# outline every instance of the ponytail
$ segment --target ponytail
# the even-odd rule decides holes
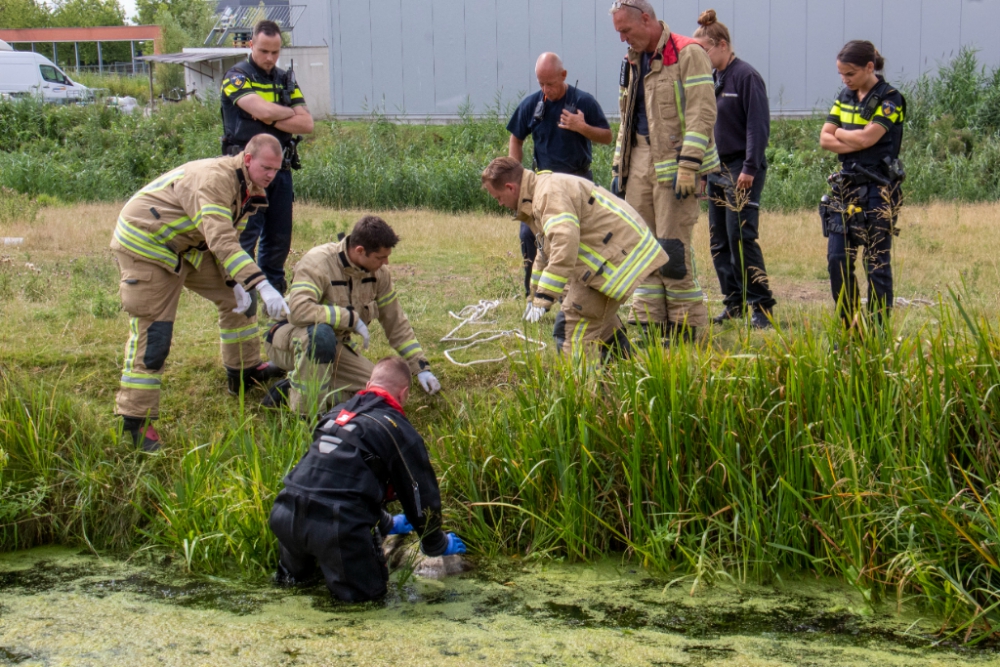
[[[865,40],[853,40],[846,43],[837,56],[837,61],[846,64],[852,65],[863,68],[869,63],[873,63],[875,72],[883,72],[885,65],[885,59],[878,51],[872,42]]]

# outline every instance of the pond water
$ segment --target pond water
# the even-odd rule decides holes
[[[596,565],[525,564],[514,561],[487,563],[471,573],[439,580],[395,576],[390,597],[379,604],[342,604],[331,601],[324,587],[293,590],[175,574],[171,568],[130,564],[55,547],[0,555],[0,665],[182,665],[359,665],[482,665],[805,666],[913,666],[1000,665],[998,647],[930,646],[939,622],[868,609],[858,594],[834,581],[801,578],[770,587],[700,586],[692,597],[690,581],[670,586],[642,571],[609,562]]]

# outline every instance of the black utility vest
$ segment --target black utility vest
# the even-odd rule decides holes
[[[224,131],[223,143],[228,147],[235,146],[241,151],[252,137],[258,134],[265,133],[275,136],[281,143],[282,147],[286,147],[292,135],[255,119],[223,94],[221,98],[221,109]],[[260,94],[266,101],[281,104],[281,94],[286,79],[285,70],[275,67],[269,75],[257,66],[248,55],[247,59],[236,64],[227,72],[224,78],[230,78],[235,74],[242,74],[253,88],[254,94]]]

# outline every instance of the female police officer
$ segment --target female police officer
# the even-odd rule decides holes
[[[822,129],[820,147],[838,154],[842,169],[829,178],[833,191],[819,207],[824,226],[824,235],[828,237],[828,265],[833,297],[846,326],[852,327],[859,302],[859,289],[854,277],[855,258],[859,248],[864,250],[868,281],[868,307],[880,323],[894,304],[890,253],[900,199],[900,184],[904,176],[899,157],[906,103],[903,97],[878,74],[884,67],[884,60],[871,42],[856,40],[847,43],[837,56],[837,67],[845,87],[838,97]]]
[[[715,125],[715,139],[722,165],[722,173],[708,175],[709,219],[712,256],[724,298],[725,310],[712,321],[717,324],[744,316],[748,307],[752,309],[751,320],[753,327],[762,329],[771,327],[769,316],[775,303],[768,282],[762,253],[758,242],[759,204],[766,177],[765,151],[769,140],[770,120],[768,97],[763,79],[753,67],[734,55],[728,28],[718,21],[714,10],[710,9],[698,16],[699,27],[693,35],[706,49],[712,63],[718,114]]]

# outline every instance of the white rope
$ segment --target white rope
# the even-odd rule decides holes
[[[498,300],[480,300],[478,304],[472,304],[465,307],[457,313],[449,311],[450,316],[461,322],[439,341],[446,343],[465,343],[445,350],[444,355],[452,363],[458,366],[467,367],[479,364],[502,362],[512,355],[521,353],[521,350],[515,350],[501,357],[475,360],[467,362],[460,362],[453,358],[451,353],[472,348],[481,344],[506,338],[516,338],[527,343],[538,346],[536,351],[543,351],[547,346],[545,342],[527,337],[519,330],[505,330],[499,329],[479,330],[468,336],[460,337],[456,335],[466,325],[481,326],[497,324],[498,319],[486,319],[502,302]]]

